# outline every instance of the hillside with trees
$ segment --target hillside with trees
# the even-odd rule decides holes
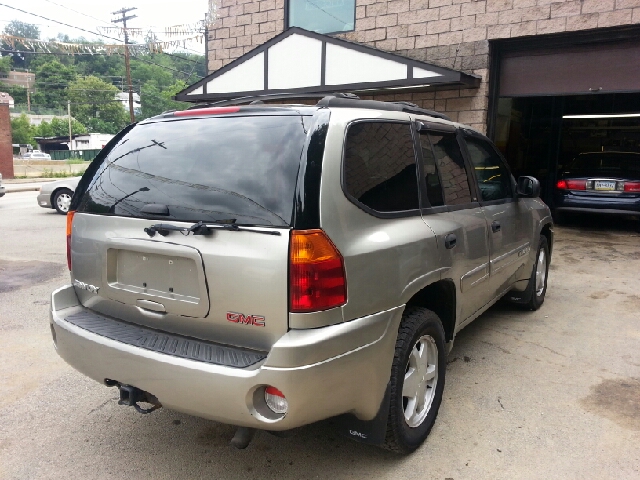
[[[73,126],[74,133],[96,132],[101,133],[116,133],[130,121],[128,111],[115,97],[118,92],[128,92],[126,81],[123,55],[116,53],[108,54],[104,53],[88,54],[81,52],[74,53],[48,48],[49,52],[33,52],[33,48],[18,41],[12,45],[3,40],[1,45],[0,74],[13,70],[35,72],[36,79],[29,99],[31,113],[43,114],[66,115],[67,101],[71,101],[71,114],[76,121]],[[205,59],[203,55],[187,53],[144,53],[142,49],[132,49],[131,62],[131,78],[134,92],[140,95],[141,109],[136,112],[136,120],[141,120],[169,110],[187,108],[187,104],[171,99],[176,93],[206,75]],[[58,132],[59,125],[48,124],[41,128],[30,127],[22,118],[12,120],[14,143],[33,143],[33,136],[46,136],[45,132]],[[38,26],[14,20],[7,24],[3,33],[17,37],[42,40]],[[17,112],[27,112],[27,91],[25,87],[4,85],[0,77],[0,90],[9,93],[14,99]],[[59,34],[55,40],[66,43],[94,45],[83,38],[74,39]],[[65,121],[65,130],[62,135],[68,134],[68,126]]]

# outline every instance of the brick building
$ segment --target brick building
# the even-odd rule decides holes
[[[613,150],[640,151],[640,129],[635,114],[640,111],[640,0],[218,0],[217,19],[208,32],[207,50],[209,77],[178,94],[179,99],[189,101],[217,100],[247,94],[285,92],[287,88],[269,89],[266,58],[262,65],[265,71],[264,83],[236,91],[220,79],[227,72],[243,67],[242,77],[259,75],[246,65],[258,50],[271,42],[271,49],[287,37],[283,32],[290,27],[298,27],[328,36],[330,42],[344,40],[355,47],[368,46],[390,61],[392,54],[406,60],[407,67],[439,73],[441,77],[427,76],[419,83],[410,73],[403,79],[376,81],[376,72],[386,71],[387,67],[371,70],[371,82],[348,82],[339,86],[366,98],[407,101],[444,113],[453,120],[468,124],[491,137],[506,156],[515,174],[536,175],[543,182],[543,193],[548,193],[555,180],[555,171],[579,152]],[[301,43],[297,51],[289,49],[293,65],[287,65],[291,77],[314,68],[306,64]],[[290,88],[290,92],[311,92],[311,83],[308,88]],[[322,50],[322,70],[330,54]],[[343,56],[345,69],[350,67],[348,56]],[[224,84],[220,91],[213,87]]]

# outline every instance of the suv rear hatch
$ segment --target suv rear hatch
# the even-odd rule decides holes
[[[160,330],[253,349],[266,350],[288,330],[288,276],[289,234],[292,222],[297,177],[312,117],[291,109],[281,109],[275,114],[198,115],[196,111],[188,115],[151,120],[134,126],[113,145],[105,156],[89,169],[79,188],[70,247],[72,277],[81,303],[95,312]]]

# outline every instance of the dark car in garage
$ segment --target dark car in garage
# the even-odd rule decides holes
[[[554,203],[557,220],[563,219],[567,214],[578,213],[594,213],[616,215],[640,215],[640,153],[628,152],[589,152],[577,155],[560,173],[554,191]]]

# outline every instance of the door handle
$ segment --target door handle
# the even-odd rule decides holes
[[[491,225],[492,232],[495,233],[501,230],[501,226],[499,222],[497,221],[493,221]]]
[[[457,242],[457,238],[455,234],[451,233],[447,235],[446,236],[444,242],[445,248],[447,249],[451,249],[455,247]]]

